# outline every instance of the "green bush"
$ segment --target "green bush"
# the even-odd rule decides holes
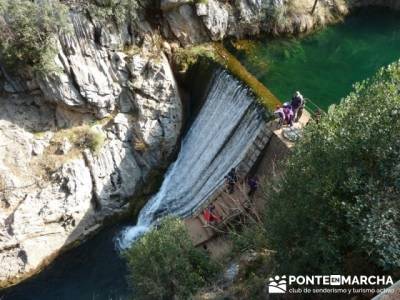
[[[176,299],[189,299],[192,294],[197,290],[213,279],[218,270],[216,264],[204,253],[193,246],[183,222],[177,219],[167,218],[161,224],[159,228],[152,230],[137,241],[133,245],[126,253],[130,274],[130,280],[133,285],[136,297],[140,299]]]
[[[55,40],[60,31],[69,30],[68,19],[68,8],[64,5],[56,1],[47,0],[43,1],[17,0],[0,0],[0,13],[4,16],[5,24],[2,24],[3,28],[0,34],[0,51],[2,59],[10,67],[14,69],[20,67],[31,66],[35,71],[48,72],[55,70],[54,62],[54,58],[57,54],[57,49]]]
[[[285,164],[285,174],[277,186],[267,196],[266,227],[270,244],[273,249],[278,251],[277,257],[282,273],[320,273],[331,274],[358,268],[351,265],[361,258],[358,267],[367,266],[392,271],[400,266],[400,165],[399,161],[400,153],[400,63],[395,63],[380,71],[373,79],[355,85],[355,90],[336,107],[332,108],[320,123],[307,126],[304,137],[296,146],[291,156]],[[350,256],[358,260],[349,260]]]

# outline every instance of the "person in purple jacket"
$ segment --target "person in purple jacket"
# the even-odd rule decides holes
[[[286,103],[284,103],[283,109],[285,124],[289,125],[291,128],[293,125],[294,115],[292,107],[287,101]]]

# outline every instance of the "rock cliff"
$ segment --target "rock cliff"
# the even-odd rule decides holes
[[[55,63],[61,71],[47,75],[32,76],[24,74],[11,76],[3,66],[1,81],[3,91],[0,96],[0,174],[0,287],[15,283],[36,271],[60,251],[99,228],[105,219],[128,211],[129,199],[143,191],[143,187],[154,172],[166,167],[168,161],[175,151],[182,124],[182,107],[177,85],[168,61],[162,52],[154,50],[154,36],[144,33],[138,43],[128,30],[120,30],[112,23],[99,26],[80,12],[72,10],[70,14],[73,31],[65,35],[61,35],[57,41],[59,50]]]

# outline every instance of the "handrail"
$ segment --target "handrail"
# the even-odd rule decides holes
[[[320,107],[308,98],[304,98],[305,105],[307,108],[307,103],[309,103],[313,105],[315,109],[316,108],[320,110],[319,111],[323,114],[326,114],[326,112]],[[310,107],[309,109],[311,109]]]

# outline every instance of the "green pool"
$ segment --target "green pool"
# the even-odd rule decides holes
[[[237,50],[233,52],[245,66],[280,99],[284,101],[290,98],[293,91],[300,90],[304,96],[310,99],[323,109],[327,109],[330,104],[337,103],[350,91],[353,83],[363,80],[371,76],[380,68],[400,58],[400,13],[392,12],[382,9],[370,8],[357,11],[340,24],[330,27],[310,36],[299,39],[288,39],[272,40],[266,39],[247,45],[244,50]]]

